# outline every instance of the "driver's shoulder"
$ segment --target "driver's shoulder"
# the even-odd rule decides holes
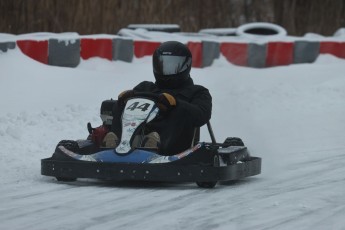
[[[155,90],[157,87],[153,82],[149,81],[143,81],[133,88],[133,90],[143,92],[147,92]]]
[[[208,89],[203,86],[199,85],[190,85],[188,86],[183,88],[177,92],[176,93],[175,95],[180,98],[188,101],[192,99],[192,98],[196,98],[202,95],[209,95],[209,97],[211,97],[209,92]]]
[[[195,93],[208,92],[210,91],[205,87],[201,85],[192,84],[194,85],[189,85],[191,86],[186,87],[185,91],[195,94]]]

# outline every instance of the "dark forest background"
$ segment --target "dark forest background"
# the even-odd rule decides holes
[[[36,32],[77,32],[81,34],[97,34],[102,33],[115,34],[121,29],[130,24],[146,23],[151,24],[179,24],[183,32],[195,32],[205,28],[234,28],[249,22],[268,22],[280,25],[286,29],[289,35],[302,35],[308,32],[318,33],[326,36],[333,35],[338,28],[345,27],[345,0],[0,0],[0,33],[18,34]]]

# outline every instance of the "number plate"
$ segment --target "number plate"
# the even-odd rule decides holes
[[[122,117],[122,132],[121,141],[119,145],[116,149],[116,153],[124,154],[130,151],[131,149],[130,141],[133,134],[138,127],[146,120],[151,120],[153,119],[148,119],[152,112],[152,110],[155,104],[152,100],[141,98],[135,98],[127,101]]]

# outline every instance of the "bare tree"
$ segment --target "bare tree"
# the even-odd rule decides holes
[[[345,0],[216,0],[212,1],[206,0],[117,0],[0,0],[0,32],[16,34],[41,31],[52,32],[60,32],[73,31],[83,34],[89,34],[104,33],[113,34],[130,24],[137,23],[150,23],[179,24],[183,31],[195,32],[203,28],[237,27],[245,23],[262,21],[275,23],[284,27],[292,35],[301,35],[307,32],[313,32],[331,36],[337,28],[345,26]]]

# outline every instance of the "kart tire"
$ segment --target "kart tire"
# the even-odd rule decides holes
[[[244,146],[244,143],[241,138],[235,137],[228,137],[228,139],[227,137],[223,143],[223,147],[236,146]]]
[[[79,148],[79,146],[77,142],[72,140],[63,140],[61,141],[57,144],[57,148],[58,146],[62,146],[69,150],[73,152],[78,152]]]
[[[77,180],[77,178],[72,178],[60,177],[56,177],[57,181],[68,182],[72,182]]]
[[[213,182],[213,181],[211,182],[197,182],[195,183],[199,186],[197,187],[204,188],[214,188],[216,186],[217,182],[218,181]]]

